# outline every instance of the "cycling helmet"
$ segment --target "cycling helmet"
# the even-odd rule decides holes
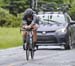
[[[31,8],[28,8],[25,12],[24,14],[27,16],[33,16],[34,12]]]

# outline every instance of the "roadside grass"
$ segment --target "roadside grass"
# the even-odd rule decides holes
[[[11,28],[3,27],[1,28],[0,26],[0,49],[4,49],[8,48],[15,47],[22,45],[22,36],[19,30],[19,28]]]

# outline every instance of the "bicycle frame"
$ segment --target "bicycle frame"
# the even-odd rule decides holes
[[[26,41],[25,45],[26,43],[26,59],[29,60],[29,54],[31,51],[31,57],[33,60],[34,54],[34,48],[33,41],[33,37],[32,28],[30,29],[24,29],[21,31],[27,31]],[[25,47],[24,45],[23,47]]]
[[[26,44],[26,59],[29,60],[29,52],[31,52],[31,57],[33,60],[34,53],[34,49],[33,40],[33,36],[31,28],[30,30],[25,30],[27,31],[26,42],[27,46]]]
[[[29,47],[31,50],[32,46],[31,46],[33,43],[33,39],[32,30],[28,30],[27,32],[26,41],[28,45],[29,43]]]

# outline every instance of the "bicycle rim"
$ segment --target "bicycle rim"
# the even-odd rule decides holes
[[[34,47],[32,42],[32,46],[31,55],[31,59],[35,58],[34,57]]]
[[[29,60],[29,51],[30,53],[29,49],[26,49],[26,60]]]

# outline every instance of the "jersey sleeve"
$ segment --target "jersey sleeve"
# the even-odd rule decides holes
[[[32,22],[33,23],[39,24],[39,16],[38,18],[35,14]]]

